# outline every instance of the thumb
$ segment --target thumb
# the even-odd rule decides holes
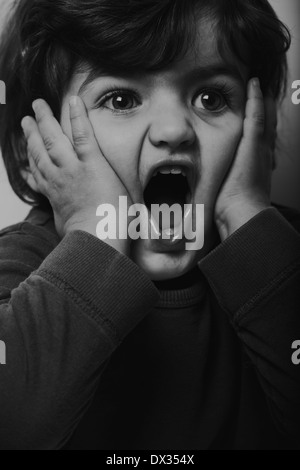
[[[79,160],[87,162],[88,161],[98,161],[101,151],[95,137],[93,128],[89,119],[84,103],[79,96],[72,96],[70,100],[70,117],[73,141],[73,145]]]
[[[265,126],[265,107],[263,94],[261,90],[259,78],[252,78],[249,82],[247,92],[248,96],[245,113],[244,130],[244,138],[250,143],[254,141],[258,138],[264,136]]]

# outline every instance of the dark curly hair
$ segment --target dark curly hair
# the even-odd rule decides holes
[[[12,188],[23,201],[33,204],[48,205],[44,197],[34,192],[23,179],[21,173],[28,165],[25,144],[20,125],[21,119],[26,115],[32,115],[31,103],[37,98],[44,98],[50,105],[56,117],[60,117],[62,99],[66,88],[78,66],[87,62],[94,71],[103,70],[114,73],[122,72],[151,71],[162,69],[184,54],[194,39],[196,30],[196,13],[211,14],[217,25],[219,50],[221,55],[230,50],[248,67],[251,76],[259,76],[263,91],[270,90],[277,99],[285,92],[287,67],[286,54],[291,42],[290,33],[278,18],[267,0],[32,0],[17,0],[14,4],[10,17],[3,32],[0,47],[0,77],[7,85],[7,104],[0,107],[0,142],[4,161]]]

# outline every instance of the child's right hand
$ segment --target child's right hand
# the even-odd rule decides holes
[[[119,196],[127,196],[128,204],[132,204],[127,190],[100,150],[83,102],[79,97],[72,97],[70,101],[70,116],[73,141],[73,145],[63,132],[61,126],[55,118],[48,104],[43,100],[38,100],[33,103],[36,119],[25,117],[22,121],[22,125],[27,142],[28,156],[32,181],[33,189],[47,197],[51,204],[54,212],[55,225],[58,233],[61,237],[74,230],[82,230],[95,235],[97,223],[96,210],[100,204],[112,204],[116,209],[118,218]],[[104,240],[110,245],[126,255],[129,251],[129,240]],[[123,222],[127,232],[127,217]]]

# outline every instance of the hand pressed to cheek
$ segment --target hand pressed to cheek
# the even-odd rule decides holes
[[[63,132],[60,125],[55,119],[48,105],[43,100],[39,100],[33,104],[36,115],[36,121],[32,118],[25,118],[22,123],[28,147],[28,158],[36,189],[48,198],[53,208],[56,227],[57,231],[62,237],[71,230],[83,230],[95,235],[97,223],[96,212],[98,205],[102,202],[115,204],[120,194],[126,194],[125,189],[101,153],[95,138],[92,127],[86,114],[85,107],[78,97],[71,100],[70,107],[70,114],[73,145]],[[113,247],[125,253],[127,249],[125,243],[111,242]]]
[[[32,106],[35,113],[38,129],[43,141],[45,149],[47,152],[53,164],[59,167],[64,167],[69,166],[75,163],[77,159],[72,145],[68,138],[62,131],[61,127],[55,118],[49,105],[43,100],[36,100]]]
[[[84,105],[86,110],[86,114],[93,133],[94,138],[101,153],[102,157],[107,163],[118,179],[118,183],[115,187],[116,194],[117,193],[120,182],[123,188],[120,195],[124,194],[124,189],[126,186],[126,192],[129,196],[129,199],[135,203],[140,202],[140,197],[141,191],[136,162],[135,161],[135,154],[128,147],[135,139],[137,132],[132,126],[132,122],[124,123],[124,120],[113,119],[113,126],[106,116],[105,120],[96,105],[99,98],[99,91],[97,87],[92,86],[91,91],[80,93],[81,87],[88,75],[87,73],[79,73],[74,76],[69,89],[63,101],[60,122],[64,132],[73,142],[73,136],[68,103],[72,95],[80,95],[80,100]],[[131,160],[127,156],[131,155]],[[73,119],[73,128],[75,123]],[[82,138],[79,134],[79,140]],[[109,203],[108,200],[103,202]]]
[[[39,103],[38,109],[35,105],[37,121],[30,117],[24,118],[22,122],[25,137],[27,141],[27,151],[30,168],[25,177],[33,190],[42,194],[47,197],[53,208],[55,216],[61,209],[64,199],[64,194],[67,190],[72,194],[72,184],[74,169],[74,165],[62,167],[64,154],[67,162],[69,158],[74,158],[74,155],[68,155],[66,150],[70,149],[70,143],[67,144],[67,148],[64,152],[63,146],[60,151],[58,151],[61,129],[57,128],[58,133],[57,138],[51,131],[52,123],[50,122],[48,128],[42,120],[40,112],[42,108],[45,113],[44,120],[54,119],[51,111],[46,103]],[[59,163],[57,156],[60,156],[62,159]],[[49,150],[46,150],[46,144]],[[60,168],[57,163],[61,164]]]
[[[248,85],[248,98],[246,106],[243,135],[237,150],[233,163],[219,194],[215,209],[215,218],[218,229],[223,240],[247,222],[261,211],[271,206],[270,197],[272,165],[272,145],[269,138],[271,132],[265,111],[265,102],[257,79],[251,79]],[[274,128],[274,119],[272,125]],[[273,130],[272,134],[274,138]]]

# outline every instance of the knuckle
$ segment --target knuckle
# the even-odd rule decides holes
[[[263,113],[258,112],[254,112],[252,115],[247,118],[246,119],[246,124],[248,127],[248,128],[254,130],[252,131],[257,131],[261,134],[265,133],[264,132],[265,124],[265,118]]]
[[[260,90],[256,93],[255,98],[255,99],[262,103],[264,103],[264,97],[261,91]]]
[[[264,126],[265,122],[265,117],[263,112],[262,112],[256,111],[258,112],[254,112],[252,116],[252,121],[260,126]]]
[[[89,135],[84,131],[77,131],[74,136],[73,138],[74,142],[74,145],[77,147],[86,147],[89,143]]]
[[[55,144],[55,143],[54,139],[50,136],[44,136],[43,140],[44,144],[45,147],[47,151],[48,151],[52,150]]]
[[[78,107],[74,107],[76,108],[72,108],[72,110],[70,116],[71,121],[75,121],[75,122],[81,118],[82,112],[81,114],[81,109]]]
[[[35,147],[34,147],[30,149],[28,153],[29,155],[33,160],[36,165],[39,166],[41,162],[41,157],[39,152],[37,148]]]
[[[33,137],[29,139],[27,143],[27,150],[28,156],[32,158],[33,159],[35,163],[39,163],[41,159],[40,151],[39,150],[36,142],[34,138]]]

